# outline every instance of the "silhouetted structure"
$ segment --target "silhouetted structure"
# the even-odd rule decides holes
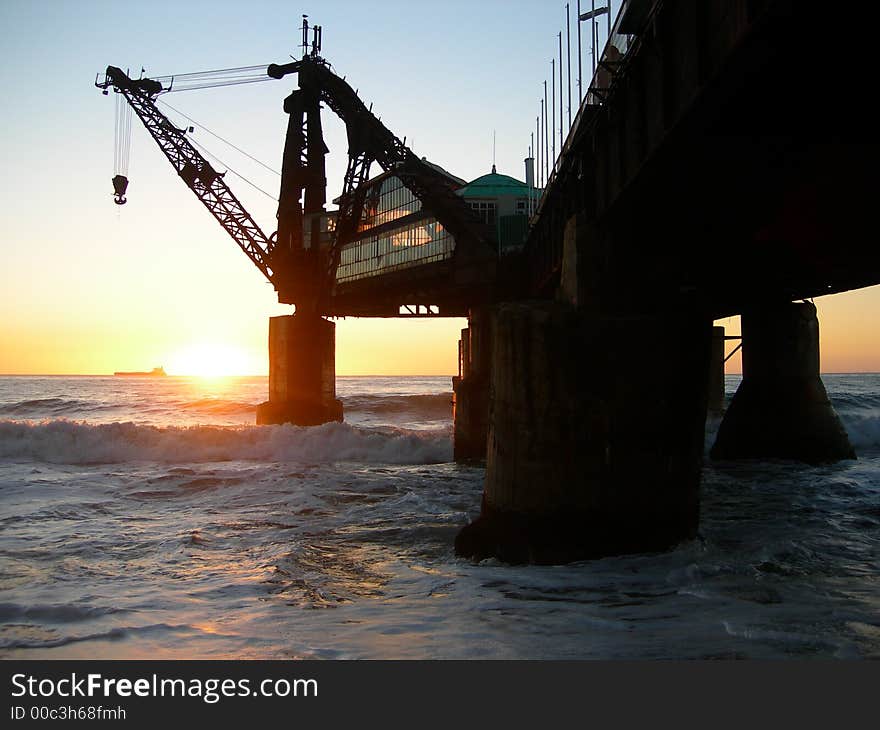
[[[724,458],[767,456],[816,460],[851,457],[852,451],[818,380],[818,330],[813,307],[791,301],[880,283],[880,249],[871,235],[879,158],[874,107],[860,107],[873,64],[869,43],[847,48],[845,73],[815,49],[823,44],[814,15],[784,0],[709,0],[702,3],[625,1],[521,246],[498,246],[501,217],[478,192],[498,175],[470,183],[479,194],[461,196],[461,181],[416,155],[381,123],[320,56],[319,32],[302,60],[267,68],[271,78],[297,73],[300,86],[283,103],[290,118],[283,161],[277,235],[266,237],[206,161],[154,106],[162,85],[109,68],[104,82],[124,95],[180,175],[278,291],[279,301],[296,305],[297,315],[274,319],[270,329],[270,400],[261,407],[260,421],[311,423],[342,417],[333,387],[333,325],[322,316],[467,316],[454,388],[456,457],[488,459],[481,518],[462,532],[455,546],[462,554],[544,562],[638,550],[662,549],[695,535],[699,517],[699,478],[710,381],[713,407],[718,408],[722,333],[712,333],[713,319],[744,312],[745,378],[720,430],[714,454]],[[321,103],[346,122],[349,160],[338,211],[327,211]],[[782,411],[790,433],[759,425]],[[373,161],[386,173],[369,181]]]

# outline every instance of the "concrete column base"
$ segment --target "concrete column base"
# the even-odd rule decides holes
[[[564,303],[537,302],[500,305],[495,314],[493,360],[490,394],[487,473],[480,518],[460,531],[455,544],[457,554],[478,559],[496,557],[507,562],[558,563],[617,554],[663,550],[696,535],[699,512],[699,484],[706,410],[708,364],[711,322],[676,315],[620,318],[588,318]]]
[[[773,305],[742,314],[743,354],[743,379],[720,425],[710,457],[721,460],[771,458],[796,460],[810,463],[823,463],[855,458],[855,453],[840,420],[834,411],[819,374],[819,332],[815,306],[808,302]]]
[[[459,461],[482,460],[486,458],[488,423],[488,378],[471,376],[465,378],[457,377],[453,379],[454,405],[453,409],[454,429],[454,460]]]
[[[461,331],[459,369],[461,374],[453,379],[454,403],[453,413],[454,425],[454,460],[459,461],[485,460],[488,434],[489,381],[492,353],[491,318],[487,310],[470,310],[468,321],[469,326]]]
[[[268,401],[258,404],[256,412],[256,424],[261,425],[280,424],[289,423],[301,426],[309,426],[318,425],[330,422],[343,422],[343,406],[341,400],[335,399],[331,403],[325,403],[305,400],[277,402]]]
[[[294,315],[270,318],[269,335],[269,400],[257,406],[256,420],[258,425],[289,423],[302,426],[309,426],[343,420],[343,405],[335,396],[335,324],[317,316]]]
[[[712,336],[708,380],[708,412],[718,415],[724,412],[725,392],[725,327],[718,326],[712,328]]]

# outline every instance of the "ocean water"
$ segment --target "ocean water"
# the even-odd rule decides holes
[[[266,378],[2,377],[0,389],[0,658],[693,658],[880,657],[880,375],[828,375],[824,380],[859,456],[858,460],[818,467],[782,462],[705,464],[700,538],[666,553],[619,557],[562,566],[529,567],[462,560],[453,555],[453,536],[478,513],[484,469],[452,463],[450,378],[338,378],[347,422],[316,427],[253,426],[254,405],[266,397]],[[707,425],[707,446],[718,423]],[[738,380],[727,378],[728,396]]]

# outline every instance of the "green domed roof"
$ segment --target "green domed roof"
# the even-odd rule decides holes
[[[458,190],[457,194],[465,198],[494,198],[506,196],[528,197],[528,189],[527,184],[509,176],[497,173],[493,165],[493,172],[477,178]]]

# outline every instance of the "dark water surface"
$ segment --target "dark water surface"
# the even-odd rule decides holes
[[[265,398],[267,379],[5,377],[0,386],[0,656],[111,658],[479,658],[880,657],[880,375],[823,376],[860,459],[822,468],[789,463],[710,464],[704,470],[701,538],[666,554],[630,556],[556,567],[511,567],[488,561],[476,565],[453,556],[453,536],[478,510],[484,470],[451,463],[450,378],[339,378],[347,422],[310,428],[253,426],[254,405]]]

